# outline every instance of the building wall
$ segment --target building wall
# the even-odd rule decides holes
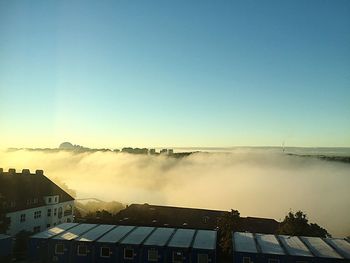
[[[15,235],[23,230],[33,232],[35,227],[41,227],[36,231],[43,231],[52,226],[65,222],[73,222],[74,201],[70,201],[66,202],[49,204],[45,206],[8,213],[6,215],[11,221],[7,234],[11,235]],[[69,215],[65,215],[64,211],[67,205],[71,206],[73,212]],[[21,215],[25,214],[25,221],[21,222]],[[51,209],[51,214],[52,215],[48,216],[49,209]],[[36,216],[40,210],[41,217]],[[60,209],[62,209],[62,215],[59,214]],[[56,214],[54,213],[56,208]]]

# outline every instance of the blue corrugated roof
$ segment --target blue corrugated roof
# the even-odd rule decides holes
[[[285,253],[283,249],[279,243],[277,239],[274,235],[270,234],[256,234],[256,239],[261,249],[262,253],[267,254],[285,255]]]
[[[235,232],[233,235],[233,239],[234,251],[239,252],[254,253],[258,253],[256,245],[254,238],[254,236],[252,233],[242,232]]]
[[[4,239],[8,239],[12,237],[4,234],[0,234],[0,240]]]
[[[134,226],[118,226],[112,230],[97,240],[97,242],[110,243],[116,243],[120,241],[123,238],[136,227]]]
[[[107,232],[115,227],[116,226],[110,225],[98,225],[98,226],[90,230],[77,238],[76,239],[77,241],[86,242],[90,242],[94,241],[103,235]]]
[[[342,257],[332,248],[328,245],[325,241],[318,237],[300,237],[303,241],[314,254],[319,257],[326,258],[336,258],[341,259]]]
[[[212,230],[198,230],[193,244],[193,248],[198,249],[215,250],[216,248],[216,246],[217,232]]]
[[[341,255],[347,259],[350,259],[350,244],[347,240],[340,238],[329,238],[325,239],[327,242],[329,244],[334,248],[335,248],[337,252],[341,254]]]
[[[77,223],[63,223],[59,225],[58,225],[47,230],[36,234],[32,236],[31,237],[31,238],[46,239],[47,239],[62,233],[63,232],[78,225]]]
[[[124,238],[120,243],[123,244],[138,245],[142,243],[154,229],[154,227],[138,227],[135,229]]]
[[[168,245],[170,247],[189,248],[191,245],[195,232],[195,230],[191,229],[178,229],[173,236]]]
[[[173,228],[157,228],[147,239],[144,243],[144,245],[153,246],[165,246],[168,241],[174,232],[176,230]]]
[[[74,227],[68,230],[57,236],[53,237],[54,240],[73,240],[75,239],[87,231],[98,225],[94,224],[81,224],[79,225]]]
[[[309,250],[306,246],[297,236],[279,235],[278,237],[282,244],[290,255],[296,256],[313,257],[312,253]]]

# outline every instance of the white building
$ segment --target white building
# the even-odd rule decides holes
[[[16,173],[16,169],[10,169],[5,173],[0,167],[0,192],[3,202],[3,207],[8,218],[10,218],[10,225],[6,233],[10,235],[15,235],[23,230],[33,232],[39,232],[56,225],[65,222],[73,222],[74,198],[67,193],[44,175],[42,170],[38,170],[32,175],[28,169],[24,169],[21,173]]]

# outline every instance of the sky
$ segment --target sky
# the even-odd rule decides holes
[[[151,147],[170,146],[174,147],[193,146],[201,147],[260,146],[280,146],[284,141],[287,146],[323,147],[350,147],[350,1],[342,0],[276,1],[190,1],[186,0],[170,1],[153,0],[147,1],[91,1],[87,0],[65,1],[32,1],[0,0],[0,148],[13,147],[57,147],[61,142],[66,141],[90,147]]]

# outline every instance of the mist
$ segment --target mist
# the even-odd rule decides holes
[[[242,216],[252,216],[273,218],[281,221],[289,210],[301,210],[307,213],[311,222],[315,222],[324,227],[334,236],[343,236],[350,235],[350,164],[326,161],[313,158],[300,157],[287,155],[273,149],[257,149],[251,148],[222,153],[196,153],[186,157],[178,159],[165,156],[152,156],[110,152],[76,153],[63,151],[53,152],[18,150],[20,151],[0,151],[0,167],[6,169],[15,167],[18,171],[28,167],[32,172],[38,169],[43,169],[46,176],[58,183],[64,183],[70,188],[75,190],[78,198],[96,198],[106,201],[117,201],[128,204],[135,203],[144,203],[177,206],[228,210],[232,208],[239,210]]]

